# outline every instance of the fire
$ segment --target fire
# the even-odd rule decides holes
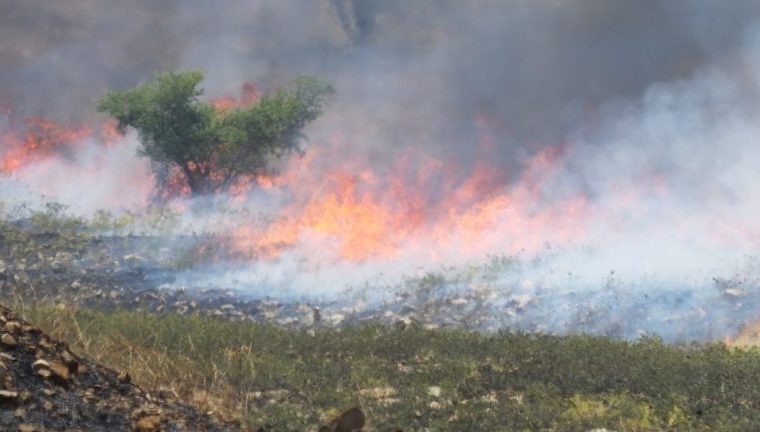
[[[242,86],[239,98],[229,97],[218,98],[211,101],[211,102],[215,107],[223,112],[228,112],[236,109],[248,107],[255,103],[259,99],[260,95],[255,85],[251,83],[246,83]]]
[[[328,241],[338,239],[340,253],[343,257],[354,260],[362,260],[372,257],[390,256],[396,248],[393,238],[386,236],[390,232],[402,233],[409,228],[405,224],[406,219],[404,213],[396,214],[376,201],[374,195],[359,190],[359,186],[365,182],[371,181],[369,172],[364,178],[343,172],[335,172],[323,181],[312,199],[306,202],[292,205],[283,211],[285,215],[261,232],[248,226],[242,227],[232,236],[237,239],[236,248],[256,256],[274,258],[280,255],[286,248],[294,245],[303,236],[318,237]]]
[[[756,347],[760,345],[760,324],[756,322],[752,322],[744,325],[738,332],[738,333],[732,336],[728,335],[724,337],[722,341],[726,346],[735,347]]]
[[[522,175],[508,183],[504,168],[487,162],[498,158],[488,157],[495,149],[494,140],[488,132],[491,123],[477,118],[476,123],[483,131],[476,147],[479,162],[466,169],[459,161],[441,159],[414,148],[399,151],[390,162],[374,163],[363,154],[351,155],[347,150],[358,146],[337,134],[328,145],[314,146],[303,155],[291,157],[280,174],[243,177],[226,191],[233,205],[247,205],[254,187],[279,197],[280,206],[269,215],[267,223],[239,223],[228,235],[234,255],[250,259],[277,259],[289,251],[300,248],[314,248],[334,254],[336,258],[357,262],[375,259],[395,259],[409,253],[428,257],[433,261],[453,256],[479,258],[490,253],[532,253],[545,247],[547,243],[568,243],[583,237],[586,221],[593,209],[584,195],[545,198],[547,185],[559,174],[563,159],[563,147],[548,147],[525,162]],[[37,118],[25,120],[25,130],[2,135],[0,155],[0,173],[11,174],[28,165],[72,153],[88,138],[106,147],[120,141],[121,136],[114,123],[106,123],[97,132],[86,126],[67,126]],[[164,202],[189,196],[187,185],[178,169],[168,166],[165,173],[156,172],[154,199]],[[253,104],[258,97],[255,86],[245,85],[239,99],[219,99],[213,102],[222,112]]]
[[[526,173],[516,187],[504,187],[499,170],[480,163],[460,181],[452,164],[412,150],[401,153],[390,168],[376,168],[362,160],[350,160],[340,164],[340,168],[321,169],[343,152],[339,141],[331,147],[310,151],[304,159],[291,161],[288,171],[264,181],[268,188],[285,188],[292,197],[291,202],[279,212],[273,223],[257,227],[246,225],[238,228],[232,235],[235,251],[259,259],[275,259],[300,244],[317,242],[325,248],[333,247],[340,258],[355,261],[374,259],[391,259],[406,251],[412,250],[425,253],[434,261],[442,250],[473,257],[496,249],[505,252],[537,251],[546,245],[546,230],[554,230],[554,242],[569,242],[582,236],[584,219],[591,210],[586,198],[573,196],[559,202],[541,203],[543,182],[551,177],[559,161],[560,148],[548,148],[529,161]]]
[[[54,122],[34,117],[24,120],[25,132],[21,133],[8,132],[0,136],[0,174],[10,174],[28,164],[61,154],[65,153],[83,140],[91,136],[93,132],[89,127],[81,125],[70,127]]]

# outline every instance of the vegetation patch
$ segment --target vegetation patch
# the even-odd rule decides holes
[[[225,412],[256,429],[301,431],[318,426],[348,407],[359,405],[367,413],[369,430],[500,430],[584,431],[599,428],[621,431],[689,430],[754,430],[760,423],[760,350],[731,348],[719,343],[671,346],[654,337],[632,342],[579,335],[561,336],[504,333],[487,334],[458,330],[428,330],[411,324],[404,329],[370,324],[345,328],[287,329],[281,327],[192,316],[146,314],[129,311],[110,313],[62,307],[34,306],[25,308],[26,317],[57,337],[72,343],[73,349],[111,367],[128,372],[136,382],[148,388],[171,392],[203,408]]]

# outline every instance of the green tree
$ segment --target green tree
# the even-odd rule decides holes
[[[201,100],[203,90],[198,87],[204,76],[201,71],[173,72],[158,74],[153,80],[126,91],[110,91],[98,102],[98,110],[108,114],[117,120],[120,131],[124,132],[128,126],[137,130],[140,142],[139,153],[150,158],[158,166],[173,166],[181,170],[193,195],[201,195],[227,190],[238,178],[265,173],[272,160],[299,149],[299,143],[304,137],[302,129],[322,114],[327,98],[335,92],[330,85],[318,78],[310,76],[299,77],[291,88],[278,90],[274,94],[265,96],[250,106],[231,109],[222,109]]]

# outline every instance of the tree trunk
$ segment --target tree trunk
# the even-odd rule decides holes
[[[187,183],[191,191],[191,195],[195,197],[209,194],[215,191],[215,188],[209,176],[209,175],[198,169],[194,170],[190,168],[188,164],[184,162],[181,166],[184,174],[187,180]]]

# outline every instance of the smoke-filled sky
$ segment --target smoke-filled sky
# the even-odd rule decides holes
[[[710,285],[712,278],[741,279],[745,289],[756,290],[757,273],[743,265],[760,247],[760,145],[760,1],[664,0],[468,0],[322,0],[220,1],[198,0],[0,0],[0,119],[39,116],[63,122],[101,123],[104,118],[94,112],[94,102],[107,88],[124,89],[148,80],[155,71],[194,68],[205,70],[208,97],[236,96],[245,81],[269,91],[304,73],[324,76],[338,92],[325,114],[307,129],[313,153],[284,167],[288,187],[254,190],[248,198],[253,208],[286,218],[266,234],[235,231],[254,248],[272,237],[290,246],[274,261],[256,261],[234,277],[268,291],[268,282],[292,292],[331,292],[374,276],[412,272],[430,262],[459,265],[486,255],[551,253],[553,263],[519,276],[534,280],[528,286],[511,280],[495,287],[516,295],[539,285],[584,291],[597,289],[610,274],[637,290],[694,292],[687,302],[657,306],[658,313],[672,307],[704,309],[721,294]],[[0,199],[9,199],[28,187],[89,211],[102,207],[145,205],[150,185],[123,187],[123,180],[131,172],[148,179],[147,161],[130,156],[136,145],[134,134],[113,151],[88,142],[68,160],[50,159],[18,172],[12,183],[0,181]],[[95,180],[80,180],[71,171],[72,158],[96,172]],[[747,298],[742,314],[760,313],[759,299]],[[729,319],[737,311],[716,306],[714,317]],[[338,212],[340,219],[325,219],[326,210]],[[355,177],[346,185],[336,171]],[[572,283],[558,276],[573,273]]]
[[[427,138],[464,158],[469,152],[474,116],[486,117],[499,131],[498,144],[505,162],[524,156],[517,149],[553,144],[565,133],[588,121],[607,102],[640,97],[651,84],[689,78],[706,67],[734,63],[748,32],[760,12],[760,4],[754,1],[606,1],[582,0],[573,2],[501,0],[454,1],[284,0],[259,1],[155,0],[1,0],[0,11],[0,101],[22,114],[65,120],[88,118],[93,112],[93,101],[108,88],[127,88],[150,78],[156,70],[200,68],[207,72],[206,88],[214,95],[236,92],[242,82],[251,81],[265,88],[281,85],[298,73],[319,73],[334,83],[340,92],[339,106],[349,108],[362,123],[390,122],[381,135],[399,145]]]

